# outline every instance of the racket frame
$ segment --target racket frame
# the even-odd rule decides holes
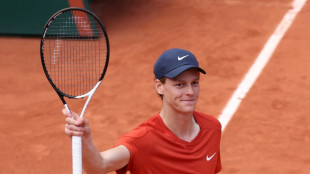
[[[70,99],[81,99],[85,97],[88,97],[86,102],[85,102],[84,106],[80,115],[81,119],[83,117],[86,109],[93,95],[101,83],[107,70],[108,64],[109,63],[110,49],[108,37],[105,27],[101,21],[94,13],[89,10],[83,8],[73,7],[68,7],[70,8],[65,8],[61,10],[60,10],[50,17],[46,24],[45,24],[41,39],[40,49],[41,61],[44,72],[49,82],[56,92],[63,103],[67,111],[71,113],[71,112],[64,98],[65,97],[69,98]],[[102,30],[104,34],[106,41],[106,60],[104,68],[102,73],[96,84],[93,88],[92,90],[85,94],[77,96],[74,96],[66,94],[57,88],[57,87],[53,82],[48,73],[47,69],[45,65],[43,49],[44,45],[44,41],[46,34],[47,31],[51,23],[60,15],[65,12],[70,11],[75,11],[73,10],[82,11],[83,11],[95,18],[98,23],[99,23]],[[80,136],[72,136],[72,161],[73,167],[72,165],[73,174],[82,174],[82,145],[81,141],[82,141]]]

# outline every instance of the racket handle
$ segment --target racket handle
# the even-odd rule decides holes
[[[82,148],[81,137],[79,136],[72,136],[72,156],[73,170],[73,174],[82,174]]]

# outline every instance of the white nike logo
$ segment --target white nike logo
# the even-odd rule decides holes
[[[189,56],[190,55],[186,55],[181,57],[178,56],[178,60],[180,61]]]
[[[207,154],[206,160],[209,161],[215,156],[216,152],[211,156],[209,157]]]

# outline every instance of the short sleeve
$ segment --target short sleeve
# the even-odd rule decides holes
[[[135,149],[136,149],[131,139],[131,138],[123,136],[123,137],[120,138],[114,146],[115,147],[121,145],[125,146],[129,151],[130,153],[130,158],[128,164],[122,168],[118,170],[116,170],[116,173],[119,174],[126,174],[129,169],[130,171],[131,165],[132,167],[133,156]]]

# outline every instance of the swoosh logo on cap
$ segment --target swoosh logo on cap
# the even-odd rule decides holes
[[[178,56],[178,60],[180,61],[189,56],[190,55],[186,55],[181,57]]]

